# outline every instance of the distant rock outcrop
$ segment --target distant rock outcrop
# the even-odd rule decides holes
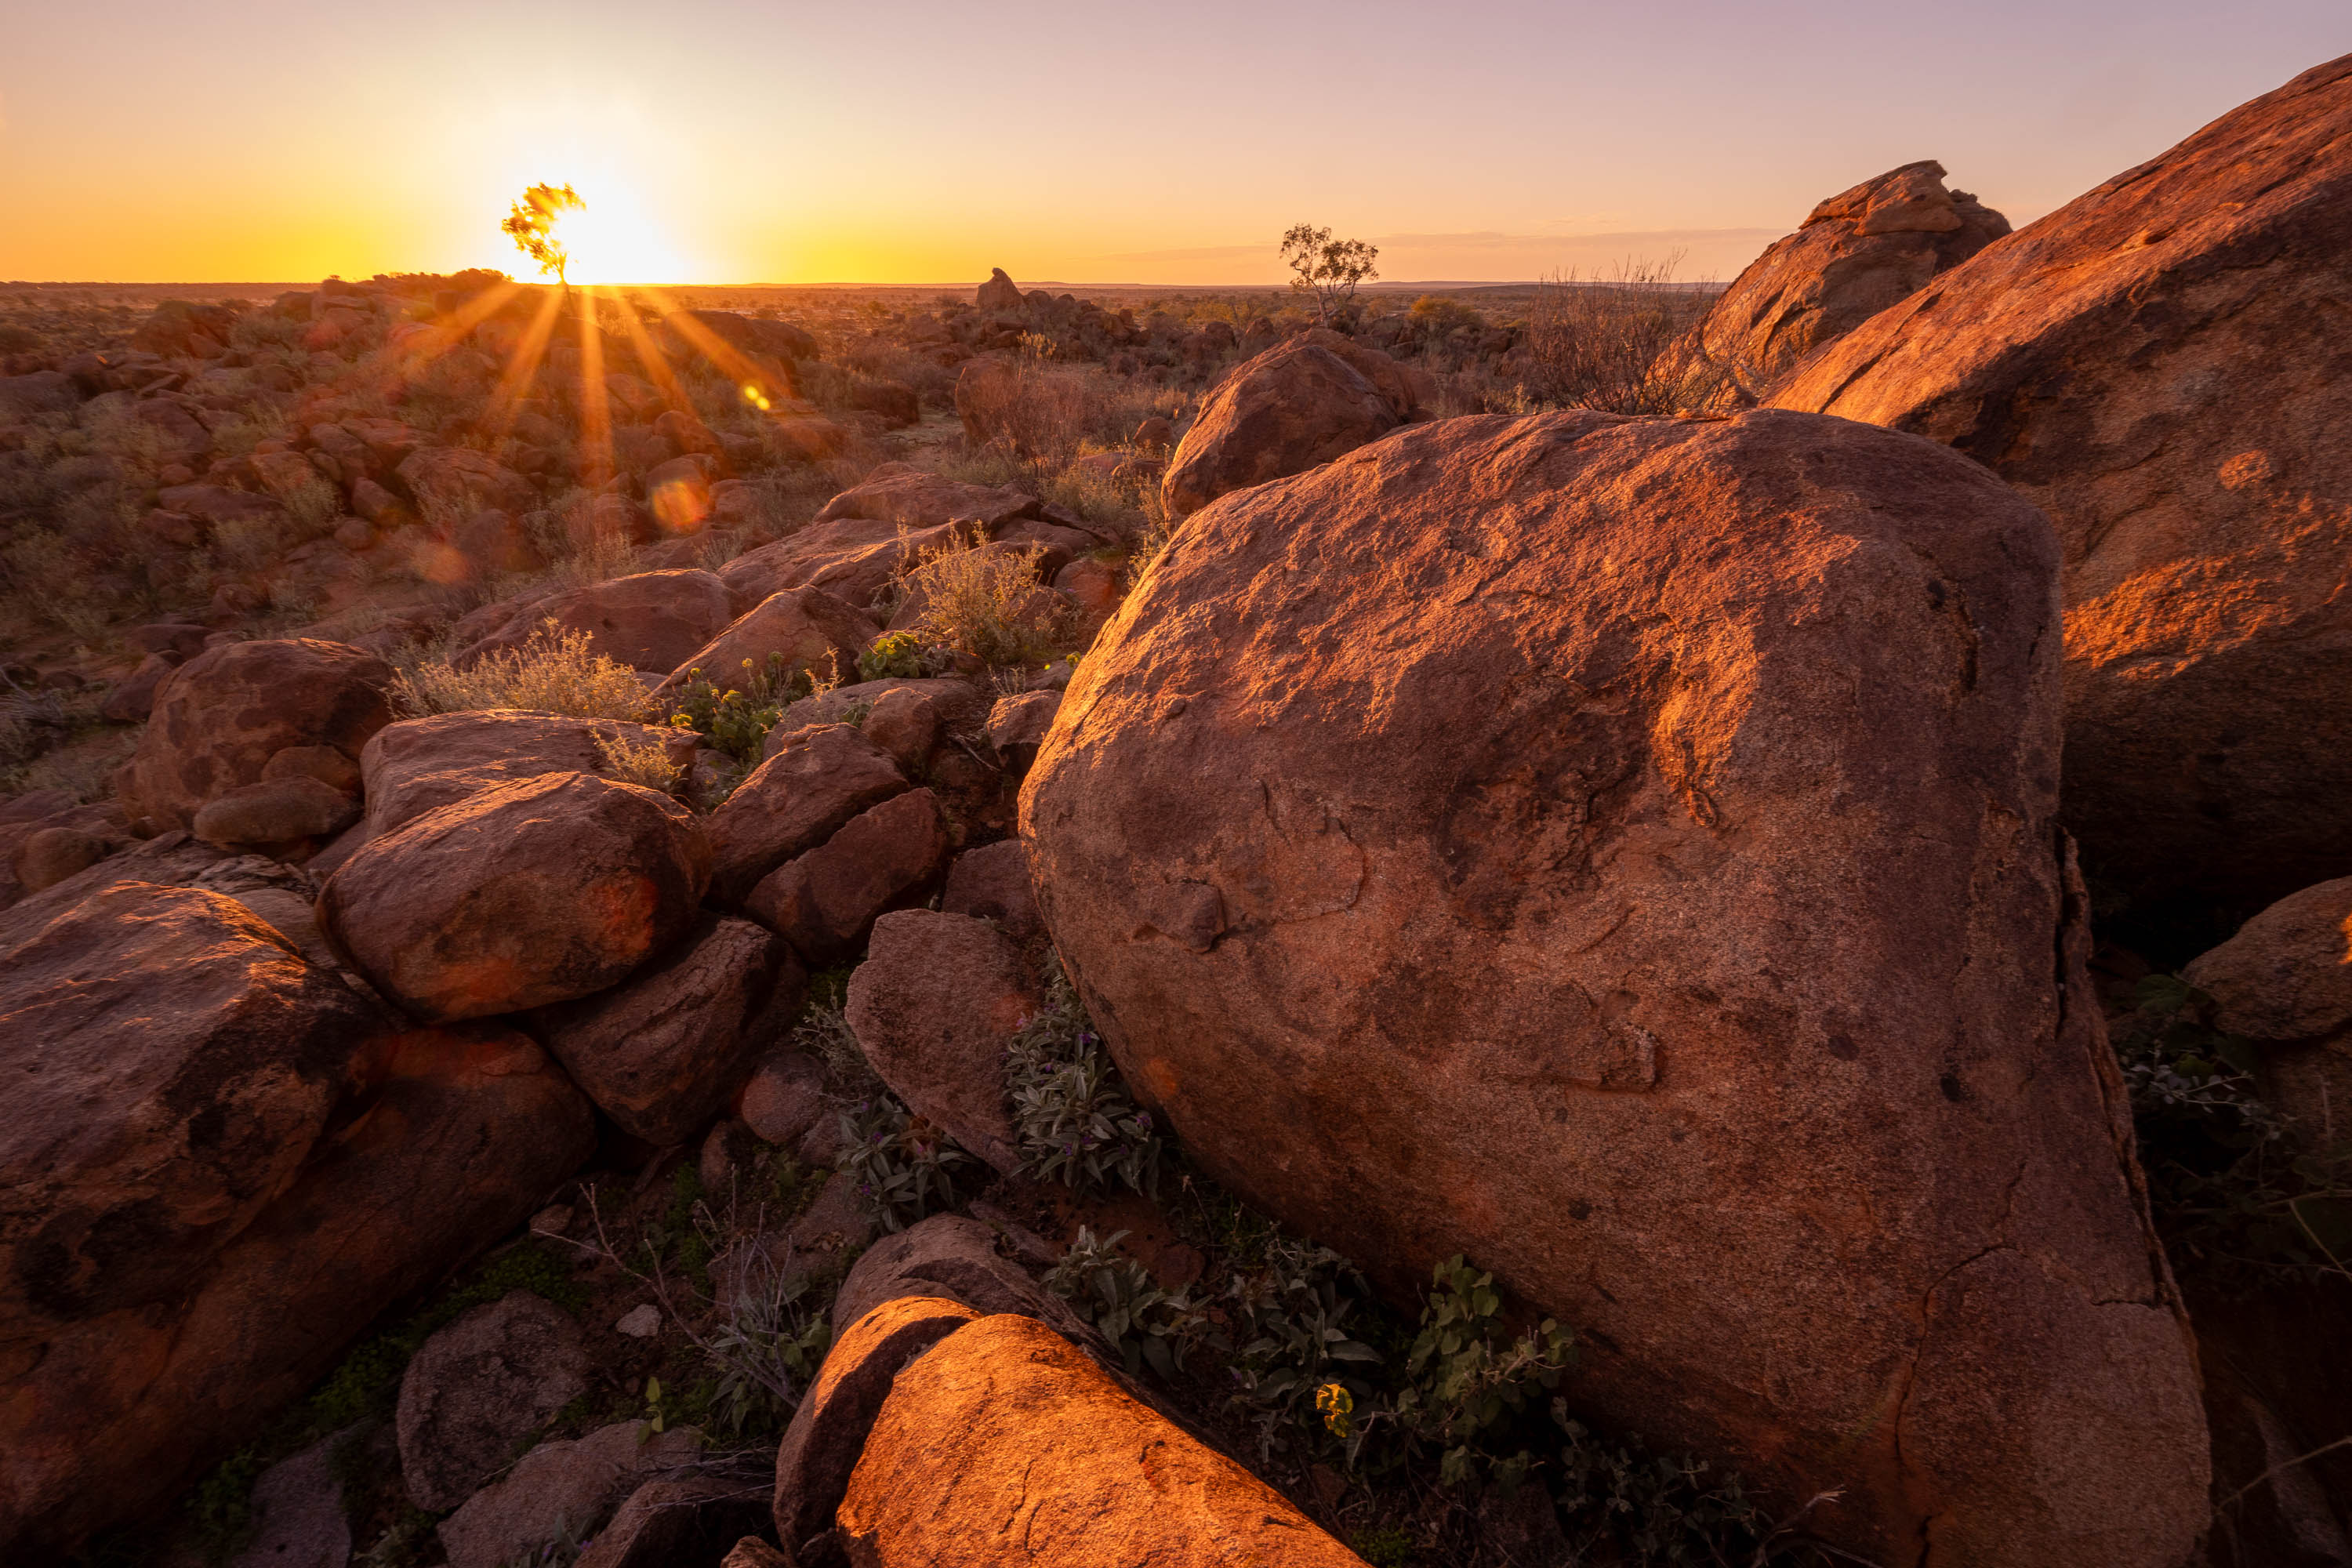
[[[1604,1420],[1701,1454],[1796,1498],[1845,1489],[1807,1523],[1872,1560],[2129,1568],[2182,1563],[2206,1525],[2208,1456],[2189,1332],[2142,1202],[2125,1095],[2084,974],[2084,902],[2057,830],[2058,552],[2046,521],[1979,466],[1895,432],[1766,410],[1711,422],[1577,414],[1437,421],[1198,511],[1079,668],[1022,797],[1041,905],[1057,949],[1123,1072],[1215,1179],[1405,1291],[1456,1251],[1580,1333],[1576,1399]]]
[[[2093,877],[2146,900],[2180,893],[2254,908],[2314,880],[2352,873],[2352,334],[2343,323],[2352,288],[2352,55],[2310,70],[1954,268],[1807,363],[1770,395],[1771,403],[1909,430],[1947,443],[1987,466],[2048,513],[2063,544],[2066,669],[2065,812]]]
[[[1841,337],[2011,231],[2007,219],[1967,193],[1946,190],[1942,164],[1926,160],[1892,170],[1818,204],[1797,232],[1777,241],[1738,276],[1710,310],[1698,332],[1700,349],[1727,379],[1736,402],[1753,404],[1811,352]]]
[[[992,268],[991,278],[978,287],[975,303],[982,311],[1020,312],[1025,308],[1024,298],[1017,284],[1000,268]]]

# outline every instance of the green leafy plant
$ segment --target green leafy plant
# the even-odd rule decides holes
[[[841,1167],[853,1177],[860,1202],[868,1216],[883,1230],[895,1233],[934,1212],[952,1206],[956,1201],[954,1172],[971,1163],[971,1157],[939,1128],[910,1112],[887,1093],[877,1093],[843,1113],[841,1121],[845,1148]]]
[[[940,674],[947,664],[912,630],[884,633],[858,659],[857,669],[860,681],[919,679]]]
[[[2352,1253],[2352,1142],[2320,1149],[2302,1144],[2255,1089],[2255,1047],[2215,1026],[2213,999],[2175,975],[2149,975],[2138,982],[2136,1014],[2115,1034],[2115,1048],[2132,1098],[2141,1160],[2149,1180],[2151,1206],[2176,1268],[2198,1270],[2230,1289],[2248,1289],[2264,1277],[2345,1276]]]
[[[1372,1407],[1378,1394],[1361,1370],[1383,1359],[1376,1349],[1356,1338],[1352,1320],[1370,1295],[1362,1279],[1337,1252],[1278,1235],[1266,1244],[1263,1267],[1234,1278],[1223,1302],[1238,1345],[1232,1357],[1233,1402],[1248,1415],[1258,1429],[1261,1456],[1269,1459],[1299,1434],[1321,1431],[1345,1443],[1358,1432],[1357,1409]]]
[[[1435,1266],[1416,1338],[1404,1363],[1404,1384],[1385,1410],[1376,1411],[1354,1430],[1347,1447],[1352,1463],[1370,1436],[1385,1424],[1403,1437],[1408,1447],[1437,1451],[1441,1483],[1450,1486],[1485,1476],[1507,1490],[1521,1483],[1536,1460],[1525,1447],[1503,1455],[1493,1448],[1507,1418],[1526,1412],[1545,1393],[1556,1387],[1573,1357],[1573,1334],[1550,1319],[1535,1329],[1512,1337],[1501,1321],[1502,1299],[1489,1274],[1476,1270],[1457,1255]]]
[[[699,733],[708,745],[745,764],[757,764],[768,732],[780,719],[783,706],[812,692],[812,679],[807,669],[792,668],[780,651],[769,653],[764,668],[755,668],[748,658],[740,662],[740,672],[723,689],[706,677],[698,667],[689,670],[689,680],[680,689],[668,722],[674,727]]]
[[[1209,1321],[1181,1291],[1166,1291],[1119,1246],[1129,1233],[1121,1230],[1101,1239],[1082,1225],[1078,1236],[1044,1281],[1049,1289],[1071,1301],[1122,1354],[1131,1373],[1147,1367],[1171,1380],[1183,1365],[1187,1352],[1205,1335]]]
[[[1025,1022],[1006,1052],[1005,1079],[1025,1172],[1082,1191],[1098,1191],[1118,1184],[1155,1196],[1168,1148],[1150,1113],[1137,1108],[1066,979],[1056,972],[1043,1006]]]

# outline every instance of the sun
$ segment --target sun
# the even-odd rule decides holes
[[[576,186],[583,206],[560,214],[553,237],[569,254],[568,279],[574,284],[612,285],[676,282],[692,275],[685,260],[636,193],[625,184],[607,179],[579,181]]]

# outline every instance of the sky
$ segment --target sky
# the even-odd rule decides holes
[[[528,270],[497,227],[514,195],[536,181],[573,184],[589,207],[569,219],[576,282],[971,283],[1000,265],[1023,283],[1243,285],[1279,281],[1278,236],[1301,220],[1377,243],[1384,280],[1517,280],[1678,256],[1684,279],[1727,278],[1822,198],[1895,165],[1926,157],[2021,226],[2309,67],[2352,50],[2348,0],[1993,0],[1990,3],[1710,0],[1673,7],[1580,0],[1331,5],[1202,0],[1182,6],[1030,0],[898,0],[355,4],[345,0],[0,0],[0,280],[272,281],[487,266]]]

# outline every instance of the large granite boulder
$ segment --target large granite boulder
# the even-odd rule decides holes
[[[907,910],[883,915],[873,924],[866,959],[852,973],[846,990],[845,1016],[866,1058],[900,1100],[999,1171],[1010,1173],[1019,1165],[1019,1152],[1003,1087],[1003,1054],[1039,1000],[1013,943],[983,920],[923,910]]]
[[[1388,356],[1319,328],[1286,340],[1240,365],[1216,388],[1171,458],[1161,489],[1170,514],[1182,517],[1231,490],[1299,473],[1377,438],[1421,412],[1418,385]]]
[[[1957,267],[1810,361],[1771,395],[1775,405],[1832,414],[1932,437],[1981,462],[2049,514],[2063,547],[2067,817],[2093,879],[2148,901],[2176,894],[2252,910],[2316,879],[2352,874],[2352,339],[2340,320],[2352,287],[2352,55],[2305,73]]]
[[[656,1146],[680,1143],[709,1122],[751,1068],[754,1057],[788,1026],[803,1000],[806,975],[785,943],[751,922],[706,914],[677,950],[621,987],[539,1012],[535,1030],[585,1092],[623,1130]]]
[[[749,688],[754,677],[766,678],[771,655],[782,655],[787,673],[807,672],[834,681],[856,673],[858,658],[880,633],[875,623],[834,595],[814,587],[773,593],[681,662],[653,694],[656,702],[678,700],[688,685],[703,679],[722,690],[731,687]]]
[[[1026,1316],[991,1316],[962,1325],[898,1371],[870,1426],[835,1519],[849,1561],[879,1568],[933,1568],[933,1564],[1021,1562],[1045,1568],[1088,1568],[1106,1563],[1277,1563],[1300,1568],[1361,1568],[1361,1561],[1263,1482],[1129,1394],[1083,1352]]]
[[[738,904],[779,865],[824,843],[852,818],[909,786],[896,764],[856,728],[841,723],[821,723],[797,729],[783,740],[709,816],[705,826],[713,855],[713,891],[721,901]]]
[[[1986,471],[1928,442],[1847,422],[1762,411],[1717,421],[1478,416],[1426,426],[1196,513],[1079,669],[1023,795],[1023,826],[1048,929],[1123,1072],[1216,1179],[1405,1291],[1458,1251],[1583,1337],[1577,1397],[1598,1415],[1798,1498],[1843,1489],[1811,1522],[1865,1557],[2146,1567],[2185,1561],[2207,1519],[2205,1436],[2188,1331],[2145,1211],[2120,1081],[2082,969],[2083,908],[2057,825],[2058,552],[2046,520]]]
[[[583,719],[541,712],[493,710],[447,713],[398,721],[379,731],[361,753],[368,825],[375,835],[390,834],[425,814],[488,790],[555,772],[612,776],[616,749],[657,746],[691,755],[695,737],[664,727],[608,719]]]

